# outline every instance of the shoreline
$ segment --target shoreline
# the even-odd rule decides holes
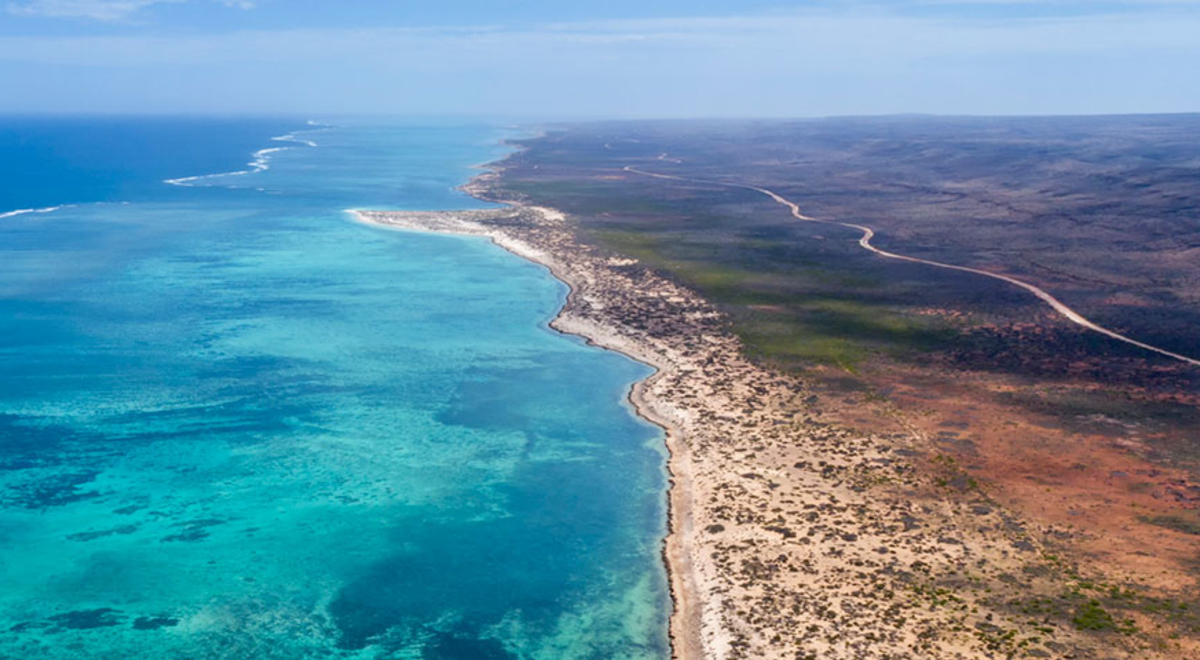
[[[566,313],[580,288],[580,282],[550,255],[504,234],[468,220],[458,220],[463,212],[375,212],[347,209],[357,221],[374,227],[413,232],[486,237],[495,245],[518,257],[546,268],[550,275],[565,285],[568,290],[563,304],[548,322],[548,327],[558,333],[582,338],[587,345],[614,352],[653,369],[650,375],[631,384],[626,399],[637,416],[662,430],[663,442],[668,454],[665,466],[668,485],[666,496],[666,535],[662,540],[662,555],[672,607],[668,635],[672,658],[679,660],[699,660],[708,656],[697,643],[700,638],[700,606],[687,548],[692,529],[692,501],[690,489],[690,472],[686,467],[687,447],[678,428],[667,418],[655,413],[653,397],[648,392],[653,382],[670,369],[656,354],[612,341],[613,327],[606,334],[599,325],[590,331],[587,327],[572,327]],[[452,220],[446,227],[417,222],[404,223],[379,218],[424,217],[426,213]],[[512,209],[529,208],[513,202],[499,202]],[[537,208],[537,212],[557,214],[554,210]],[[490,170],[490,163],[476,167]]]
[[[692,559],[696,546],[694,523],[693,475],[689,448],[683,431],[668,416],[657,412],[651,391],[653,384],[667,374],[671,366],[653,351],[603,341],[604,333],[588,333],[585,328],[563,327],[567,322],[564,317],[579,289],[579,284],[552,258],[541,259],[512,249],[493,235],[491,241],[517,256],[542,265],[569,288],[563,305],[547,325],[555,331],[583,338],[587,344],[617,353],[653,368],[653,373],[631,385],[627,398],[637,416],[662,429],[664,446],[667,452],[665,465],[667,480],[666,507],[666,534],[662,541],[661,554],[672,608],[668,615],[668,638],[672,660],[703,660],[714,655],[704,644],[703,598]],[[473,198],[511,209],[529,208],[517,200],[496,198],[488,184],[497,180],[503,174],[503,162],[529,149],[526,145],[504,140],[513,150],[499,160],[477,166],[480,173],[461,186],[460,190]],[[565,222],[565,214],[553,209],[537,209],[543,213],[550,213]],[[548,133],[538,128],[529,139],[540,139]],[[616,332],[621,329],[615,324],[609,332]]]
[[[568,295],[548,327],[651,366],[655,373],[631,385],[627,398],[637,415],[662,429],[668,454],[667,531],[661,550],[672,603],[668,634],[672,658],[679,660],[894,660],[901,657],[954,660],[1006,657],[1110,657],[1125,660],[1176,657],[1112,635],[1088,633],[1067,615],[1032,623],[1018,604],[1030,598],[1056,599],[1078,576],[1055,555],[1063,530],[1023,519],[987,495],[961,466],[943,461],[931,436],[908,424],[898,433],[857,429],[852,420],[863,404],[750,360],[724,314],[705,298],[635,259],[608,251],[580,238],[577,224],[555,209],[504,199],[496,185],[506,167],[501,161],[460,188],[468,194],[502,208],[459,211],[350,211],[358,221],[382,228],[486,237],[506,251],[542,266],[568,287]]]

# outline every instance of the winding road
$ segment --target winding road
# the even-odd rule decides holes
[[[646,171],[630,166],[625,166],[624,171],[648,177],[700,184],[751,190],[767,196],[777,203],[789,208],[793,217],[801,221],[846,227],[860,231],[862,235],[858,242],[862,248],[886,258],[979,275],[1002,281],[1019,287],[1031,293],[1073,323],[1116,340],[1195,366],[1200,367],[1200,360],[1183,355],[1142,342],[1099,325],[1089,320],[1044,290],[1030,283],[1005,275],[969,267],[943,263],[899,254],[876,248],[871,242],[875,235],[874,230],[864,225],[830,220],[823,220],[804,215],[797,204],[768,189],[751,185],[690,178]]]

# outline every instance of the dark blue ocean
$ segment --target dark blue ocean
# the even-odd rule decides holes
[[[262,119],[30,118],[0,118],[0,480],[0,658],[119,660],[175,658],[665,658],[669,602],[661,560],[665,481],[660,432],[635,418],[623,397],[648,368],[547,329],[566,290],[544,270],[479,239],[386,231],[354,223],[345,208],[444,209],[482,206],[454,189],[473,174],[472,165],[502,157],[504,129],[480,125]]]

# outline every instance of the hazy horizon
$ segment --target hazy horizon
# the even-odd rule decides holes
[[[345,112],[337,113],[311,113],[280,111],[245,112],[227,111],[108,111],[0,110],[0,117],[19,119],[58,118],[111,118],[184,119],[188,118],[241,119],[286,119],[318,122],[352,119],[402,121],[417,123],[485,123],[497,125],[510,124],[515,127],[546,126],[614,122],[670,122],[701,123],[773,122],[841,120],[932,119],[1042,119],[1163,117],[1200,115],[1200,111],[1122,112],[1014,114],[991,114],[902,112],[867,114],[680,116],[661,115],[616,117],[600,115],[519,116],[455,113]]]
[[[1005,116],[1186,113],[1200,110],[1200,92],[1187,63],[1200,60],[1200,0],[1153,0],[1110,2],[987,0],[980,2],[921,0],[885,3],[773,2],[618,2],[560,4],[531,0],[498,7],[472,0],[425,5],[354,1],[333,6],[307,0],[16,0],[0,5],[0,83],[13,92],[0,100],[0,112],[93,114],[372,115],[499,117],[539,121],[611,118],[774,118],[912,114]]]

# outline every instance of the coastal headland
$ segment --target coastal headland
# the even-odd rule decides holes
[[[663,545],[674,604],[670,635],[676,659],[736,658],[1160,658],[1188,657],[1197,647],[1185,634],[1197,623],[1185,604],[1129,589],[1131,575],[1095,575],[1059,554],[1059,540],[1070,535],[1065,528],[1026,518],[995,500],[954,457],[936,452],[931,438],[917,426],[892,434],[866,431],[852,422],[858,403],[831,399],[828,390],[802,376],[753,362],[723,311],[690,288],[639,260],[588,241],[572,218],[552,208],[508,201],[504,209],[436,212],[354,211],[361,221],[395,229],[485,236],[510,252],[544,265],[572,289],[552,327],[654,366],[655,374],[634,386],[629,397],[641,415],[663,428],[670,455],[669,534]],[[479,198],[504,202],[495,171],[479,176],[465,188]],[[1112,611],[1113,594],[1137,607]]]

